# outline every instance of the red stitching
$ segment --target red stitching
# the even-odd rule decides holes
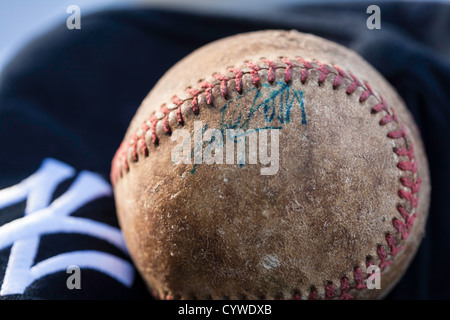
[[[402,206],[398,206],[397,210],[400,213],[404,220],[404,222],[398,219],[394,218],[394,219],[393,223],[395,228],[400,232],[401,236],[402,239],[406,239],[409,235],[412,227],[414,225],[414,221],[417,216],[417,213],[411,216]]]
[[[403,176],[400,180],[403,186],[410,188],[410,192],[405,190],[400,189],[398,192],[399,197],[411,203],[412,208],[416,208],[418,205],[418,198],[414,195],[420,191],[421,178],[417,178],[416,182]],[[409,236],[417,213],[411,216],[401,205],[397,208],[405,221],[402,221],[396,218],[393,219],[393,226],[399,232],[401,239],[405,239]],[[394,148],[394,152],[400,156],[407,156],[410,161],[398,161],[397,166],[400,170],[409,171],[414,174],[417,172],[418,167],[417,162],[414,157],[414,150],[413,145],[410,141],[409,148]],[[395,113],[394,109],[390,108],[391,114],[388,113],[388,108],[385,100],[381,97],[382,103],[375,106],[371,111],[375,113],[385,111],[386,115],[380,121],[380,125],[385,125],[392,122],[398,123],[398,119]],[[388,137],[394,139],[404,139],[408,145],[406,129],[402,124],[400,129],[395,130],[388,133]],[[397,247],[395,238],[391,235],[387,235],[386,240],[390,249],[390,255],[394,256],[402,250],[402,246]],[[377,251],[378,254],[381,260],[380,268],[384,268],[393,261],[386,261],[385,256],[384,247],[380,246]]]
[[[367,89],[370,93],[372,95],[374,95],[374,93],[370,85],[367,81],[364,81],[364,83]]]
[[[395,121],[396,122],[394,117],[391,115],[387,114],[385,117],[380,120],[379,124],[381,125],[385,125],[393,121]]]
[[[362,102],[366,101],[372,94],[369,90],[365,90],[361,95],[359,101]]]
[[[387,111],[387,107],[384,103],[380,103],[378,104],[371,109],[372,113],[376,113],[380,112],[384,110],[385,111]]]
[[[404,219],[407,226],[408,227],[412,227],[414,223],[414,220],[417,214],[412,215],[406,211],[403,207],[399,206],[398,209],[398,210]]]
[[[341,293],[339,298],[342,300],[351,300],[354,298],[350,293],[349,295],[348,291],[350,288],[350,284],[347,278],[346,277],[342,277],[341,280],[340,287]]]
[[[351,76],[353,80],[348,88],[347,87],[346,93],[349,95],[355,91],[357,87],[360,87],[361,85],[358,79],[351,73],[350,72],[350,76]]]
[[[333,84],[333,89],[337,89],[340,85],[343,78],[346,78],[346,76],[345,72],[336,65],[333,65],[334,69],[339,73],[335,76]]]
[[[360,102],[364,102],[366,100],[371,96],[375,94],[374,93],[371,87],[367,81],[364,81],[364,86],[365,84],[366,90],[361,94],[360,98]]]
[[[286,58],[282,58],[282,60],[286,65],[287,66],[284,73],[285,79],[285,83],[289,83],[291,81],[292,75],[292,67],[293,69],[296,65],[290,61]]]
[[[411,193],[417,193],[420,191],[420,187],[422,182],[422,179],[420,178],[417,179],[417,182],[415,182],[409,178],[403,177],[401,178],[400,179],[401,183],[406,187],[410,188],[411,189]]]
[[[330,300],[334,298],[335,296],[335,289],[333,283],[329,282],[326,286],[325,289],[325,298],[326,300]]]
[[[398,168],[405,171],[409,171],[413,173],[416,173],[418,168],[417,162],[415,160],[414,162],[408,161],[400,161],[397,165]]]
[[[151,123],[151,127],[152,141],[153,144],[157,144],[159,139],[158,138],[156,134],[156,130],[157,120],[155,115],[153,113],[149,118],[149,122]]]
[[[171,132],[171,128],[169,124],[169,115],[170,111],[169,110],[164,103],[161,107],[161,112],[165,114],[166,116],[164,117],[163,124],[163,129],[166,134],[170,134]]]
[[[415,208],[418,206],[418,200],[414,195],[414,194],[404,190],[399,190],[398,193],[399,197],[406,200],[411,203],[412,207]]]
[[[411,142],[410,145],[409,149],[405,148],[396,148],[394,151],[397,155],[402,156],[408,156],[409,159],[412,160],[414,156],[414,150],[413,145]]]
[[[172,102],[178,106],[177,110],[176,111],[177,122],[180,124],[182,124],[184,123],[181,112],[181,106],[183,103],[183,101],[176,96],[175,95],[172,99]]]
[[[393,221],[394,226],[401,235],[401,239],[407,239],[410,233],[406,224],[400,220],[396,218],[394,218]]]
[[[306,61],[300,57],[297,57],[297,61],[298,60],[302,63],[304,67],[301,72],[301,81],[303,84],[305,83],[308,76],[308,70],[314,68],[312,64],[311,63]]]
[[[186,90],[189,94],[193,96],[192,103],[191,101],[192,107],[192,111],[195,113],[193,114],[198,114],[199,110],[198,100],[198,96],[201,92],[200,90],[191,88],[186,89]]]
[[[342,79],[340,75],[336,75],[333,82],[333,89],[337,89],[340,86],[341,82]]]
[[[127,153],[129,148],[129,141],[125,140],[120,146],[117,154],[116,155],[118,159],[120,159],[123,164],[123,168],[127,171],[129,170],[129,166],[127,157]],[[120,177],[122,177],[122,170],[119,170]]]
[[[393,131],[388,133],[388,137],[394,139],[406,138],[406,132],[404,127],[402,125],[402,128],[398,130]]]
[[[211,83],[205,81],[200,83],[200,87],[205,89],[205,93],[206,99],[207,104],[210,105],[212,104],[213,100],[212,87],[213,89],[215,85]]]
[[[338,66],[337,65],[333,65],[333,66],[338,73],[339,76],[343,78],[347,78],[347,74]]]
[[[378,245],[377,250],[377,254],[381,261],[380,262],[379,266],[382,270],[383,269],[388,266],[394,261],[390,260],[387,260],[387,255],[384,246],[380,245]]]
[[[149,130],[149,126],[145,123],[143,123],[141,127],[143,131],[143,133],[140,139],[141,141],[141,152],[145,157],[148,156],[148,150],[147,145],[145,139],[145,133]]]
[[[116,182],[118,176],[122,177],[122,167],[118,165],[119,163],[123,164],[124,160],[123,159],[123,148],[125,143],[123,142],[122,142],[116,152],[113,158],[112,162],[112,166],[110,175],[110,179],[114,185]]]
[[[260,82],[260,77],[259,79],[258,71],[261,69],[257,65],[251,62],[247,62],[246,65],[251,69],[250,72],[252,80],[252,82],[254,86],[258,86]]]
[[[220,88],[220,92],[221,96],[227,99],[228,95],[228,85],[227,85],[230,78],[224,75],[220,74],[215,74],[214,76],[217,80],[221,81]]]
[[[145,141],[145,137],[143,135],[141,138],[141,146],[140,151],[141,149],[141,154],[146,157],[149,154],[147,146]]]
[[[263,62],[269,66],[267,79],[268,81],[268,82],[272,84],[275,80],[276,76],[275,71],[277,69],[277,65],[273,62],[267,59],[262,59]]]
[[[307,61],[300,57],[297,57],[296,59],[301,62],[304,67],[304,68],[309,69],[313,69],[314,67],[311,63]]]
[[[243,76],[243,72],[241,69],[237,68],[229,68],[228,71],[235,74],[235,81],[236,91],[240,94],[242,94],[243,85],[242,80]]]
[[[319,65],[319,69],[320,73],[318,81],[319,85],[322,85],[326,78],[326,77],[330,71],[329,67],[327,65],[317,62]]]
[[[396,241],[394,237],[392,235],[388,234],[387,236],[386,234],[386,240],[390,249],[390,253],[388,253],[392,256],[394,256],[402,250],[404,248],[401,246],[397,247]]]
[[[359,267],[355,267],[353,275],[356,284],[355,288],[359,290],[361,290],[366,288],[368,287],[364,284],[365,278],[365,277],[360,268]]]
[[[133,161],[137,161],[138,160],[137,149],[138,138],[136,133],[134,133],[131,140],[132,142],[132,159]]]
[[[286,83],[292,81],[293,69],[300,67],[300,80],[304,84],[309,75],[309,70],[314,69],[319,71],[318,85],[322,85],[329,74],[333,75],[333,89],[337,89],[342,84],[342,80],[346,79],[351,81],[346,90],[346,94],[351,94],[359,88],[363,90],[359,98],[360,103],[366,101],[372,95],[380,102],[371,108],[373,115],[382,112],[386,113],[378,123],[382,126],[393,122],[397,128],[389,132],[387,136],[392,139],[404,139],[406,147],[393,148],[395,155],[408,157],[408,161],[402,160],[397,163],[398,169],[416,174],[419,167],[415,158],[413,143],[408,141],[406,129],[403,125],[399,125],[394,109],[390,108],[382,96],[376,97],[368,82],[364,81],[364,87],[356,76],[349,72],[347,73],[334,64],[332,67],[314,60],[317,67],[310,62],[298,57],[294,58],[300,62],[301,66],[295,64],[286,58],[279,59],[284,63],[284,79]],[[131,147],[131,160],[138,161],[138,147],[142,156],[148,156],[149,150],[145,138],[147,131],[151,130],[151,144],[157,144],[159,140],[156,131],[157,122],[161,119],[164,132],[170,135],[171,131],[169,120],[170,109],[163,104],[160,109],[164,116],[158,115],[159,119],[153,113],[141,127],[142,135],[133,134],[131,138],[121,143],[113,159],[113,164],[111,172],[111,180],[113,184],[123,175],[122,171],[129,171],[128,154]],[[203,93],[207,104],[212,104],[214,99],[213,88],[218,85],[220,94],[223,98],[228,99],[228,83],[232,78],[222,74],[218,73],[213,76],[219,83],[213,83],[204,81],[199,84],[200,89],[190,88],[186,90],[192,97],[184,100],[174,96],[171,101],[176,105],[175,111],[177,123],[183,125],[184,123],[181,111],[181,105],[190,98],[192,110],[197,115],[199,111],[199,95]],[[420,190],[422,180],[418,177],[400,177],[400,183],[410,191],[402,189],[398,190],[399,198],[411,204],[411,211],[418,207],[418,199],[417,194]],[[397,209],[403,220],[396,218],[392,220],[394,229],[398,231],[401,240],[407,239],[417,217],[417,212],[409,212],[400,204]],[[385,238],[389,252],[387,254],[385,247],[379,243],[376,250],[379,260],[379,267],[383,269],[392,263],[388,258],[399,253],[403,247],[398,245],[393,235],[387,234]],[[351,285],[346,277],[341,278],[339,299],[350,299],[354,297],[347,292],[353,287],[359,291],[367,288],[364,282],[366,278],[359,267],[355,267],[353,273],[354,285]],[[237,93],[242,94],[244,70],[238,68],[229,68],[228,71],[233,74]],[[275,62],[262,58],[262,62],[268,66],[267,73],[267,81],[272,84],[276,78],[276,71],[279,67]],[[246,62],[254,86],[260,85],[261,79],[259,75],[260,67],[252,62]],[[325,287],[325,299],[335,299],[335,287],[331,281]],[[308,299],[317,299],[317,290],[312,286]],[[373,264],[372,257],[366,257],[366,268]],[[293,296],[300,299],[300,294]]]

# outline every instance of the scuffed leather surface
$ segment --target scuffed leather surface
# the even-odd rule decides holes
[[[395,129],[395,124],[379,125],[382,114],[373,114],[369,111],[376,103],[374,96],[363,103],[359,102],[360,90],[348,95],[344,92],[349,83],[343,83],[334,91],[330,77],[319,87],[317,72],[311,71],[305,84],[301,83],[298,71],[294,70],[291,88],[303,91],[307,124],[302,124],[298,105],[292,106],[291,121],[280,130],[280,170],[273,176],[260,176],[261,165],[199,165],[192,175],[192,165],[172,165],[171,152],[175,144],[158,126],[159,145],[149,145],[149,156],[130,163],[130,170],[114,185],[119,220],[133,260],[152,291],[159,297],[192,298],[291,298],[296,290],[306,299],[313,285],[319,298],[323,297],[325,285],[331,281],[335,286],[338,297],[340,279],[345,276],[352,284],[354,267],[359,266],[363,271],[369,255],[377,265],[379,261],[376,251],[378,245],[386,245],[386,233],[400,238],[392,223],[392,218],[402,218],[396,209],[399,204],[408,208],[408,204],[397,195],[402,187],[399,178],[411,174],[396,168],[400,158],[392,150],[403,142],[387,138],[387,133]],[[429,202],[429,179],[426,159],[417,129],[403,102],[387,82],[360,57],[346,48],[314,36],[295,32],[270,31],[262,33],[251,33],[224,39],[201,48],[178,63],[163,76],[143,102],[124,137],[129,138],[151,114],[175,95],[183,96],[187,87],[195,87],[200,80],[211,80],[214,73],[226,73],[227,67],[245,67],[244,61],[260,61],[262,57],[277,60],[281,56],[293,59],[298,56],[308,61],[317,60],[350,71],[359,78],[368,81],[375,92],[382,95],[390,106],[394,107],[400,123],[404,124],[414,146],[419,165],[418,174],[423,180],[419,196],[418,217],[407,241],[397,241],[404,248],[381,274],[382,290],[349,290],[357,298],[378,298],[384,296],[400,278],[414,254],[423,235]],[[183,106],[184,127],[193,133],[193,121],[199,120],[213,128],[220,127],[221,115],[220,110],[226,102],[214,89],[214,105],[200,104],[200,115],[194,115],[186,102]],[[242,113],[248,111],[252,104],[252,94],[239,98]],[[258,112],[252,119],[250,127],[264,126],[264,115]],[[244,92],[254,87],[249,75],[244,75]],[[229,90],[231,102],[239,96],[230,79]],[[261,83],[266,83],[267,70],[260,70]],[[283,69],[278,69],[277,80],[283,81]],[[271,90],[260,90],[265,97],[269,97]],[[172,131],[178,127],[172,120]]]

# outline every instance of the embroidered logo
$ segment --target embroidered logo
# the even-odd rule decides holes
[[[34,264],[39,245],[41,236],[60,233],[72,233],[86,235],[106,241],[128,254],[121,231],[117,228],[101,222],[82,217],[73,217],[71,214],[93,200],[112,196],[111,186],[100,175],[87,171],[82,171],[77,176],[74,168],[62,162],[49,158],[44,160],[40,168],[32,175],[18,184],[0,191],[0,209],[25,201],[26,205],[23,217],[17,219],[0,226],[0,250],[11,247],[10,253],[3,281],[0,290],[0,296],[15,294],[23,294],[28,286],[38,279],[55,272],[64,271],[71,265],[76,265],[82,268],[92,269],[103,273],[129,287],[133,284],[135,273],[133,265],[128,261],[108,253],[94,250],[85,250],[65,252],[56,255]],[[71,186],[60,196],[52,201],[52,195],[60,183],[72,177],[76,177]]]

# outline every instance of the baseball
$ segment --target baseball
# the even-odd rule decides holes
[[[424,233],[429,204],[430,184],[425,152],[418,130],[402,99],[383,77],[356,53],[342,46],[316,36],[295,31],[268,30],[237,35],[213,42],[195,51],[174,65],[157,83],[139,107],[112,162],[111,175],[119,221],[132,259],[153,295],[159,299],[381,299],[398,283],[414,256]]]

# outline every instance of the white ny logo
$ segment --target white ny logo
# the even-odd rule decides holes
[[[74,233],[83,234],[103,239],[127,253],[123,237],[119,229],[91,219],[70,216],[74,211],[97,198],[111,196],[112,190],[108,183],[97,174],[86,171],[81,172],[67,191],[57,199],[50,203],[52,195],[58,185],[63,181],[75,175],[75,170],[68,165],[53,159],[45,159],[38,171],[18,184],[0,191],[0,209],[20,202],[26,199],[26,207],[23,217],[7,223],[0,227],[0,250],[12,246],[2,286],[0,290],[0,296],[12,294],[22,294],[31,283],[40,278],[52,273],[66,270],[69,265],[76,265],[82,268],[90,268],[104,273],[130,288],[134,280],[134,268],[130,262],[107,253],[93,250],[74,251],[56,255],[33,265],[38,248],[41,235],[56,233]]]

